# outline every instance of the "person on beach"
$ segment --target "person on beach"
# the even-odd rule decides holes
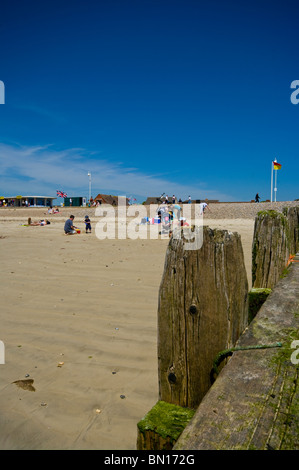
[[[178,225],[180,224],[181,214],[181,206],[177,204],[174,204],[169,207],[169,212],[171,213],[172,217],[172,221],[176,222],[176,225]]]
[[[33,222],[30,217],[29,219],[28,217],[28,226],[44,226],[50,224],[50,223],[51,222],[46,219],[41,220],[37,222]]]
[[[59,209],[57,207],[53,208],[51,206],[48,210],[49,215],[50,214],[54,214],[59,213]]]
[[[64,229],[65,234],[69,235],[73,234],[77,234],[77,227],[73,225],[74,217],[74,215],[70,215],[69,219],[65,222]]]
[[[258,203],[260,199],[260,197],[258,193],[257,193],[255,197],[255,202]]]
[[[201,203],[199,204],[200,208],[200,216],[201,214],[202,216],[207,208],[210,212],[211,211],[207,203]]]
[[[84,222],[85,222],[86,229],[86,233],[91,233],[91,223],[90,219],[88,215],[86,215],[85,218]]]

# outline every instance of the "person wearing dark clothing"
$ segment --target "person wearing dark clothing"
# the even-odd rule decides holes
[[[73,225],[74,217],[72,214],[69,219],[65,222],[64,229],[65,234],[75,234],[77,233],[76,228],[78,228]]]
[[[260,199],[260,197],[258,193],[257,193],[255,197],[255,202],[258,203]]]
[[[91,233],[91,223],[90,219],[88,215],[85,216],[85,222],[84,220],[86,228],[86,233]]]

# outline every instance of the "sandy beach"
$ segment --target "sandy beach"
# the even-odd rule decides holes
[[[136,450],[137,423],[158,400],[157,357],[157,319],[158,291],[162,275],[168,240],[97,239],[94,232],[95,224],[94,209],[63,208],[59,214],[47,216],[44,209],[17,209],[1,208],[0,214],[1,279],[2,295],[0,318],[0,340],[5,344],[5,364],[0,364],[0,449],[75,449]],[[214,211],[205,215],[204,223],[212,228],[220,228],[239,232],[241,236],[249,284],[251,284],[251,248],[254,225],[255,205],[248,205],[248,211],[241,214],[238,206],[234,217],[222,209],[216,219]],[[62,227],[71,212],[75,214],[75,224],[81,228],[81,235],[65,236]],[[51,225],[31,227],[25,225],[29,216],[33,219],[49,218]],[[87,211],[91,217],[93,233],[85,234],[84,215]]]

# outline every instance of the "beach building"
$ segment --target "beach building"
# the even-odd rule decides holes
[[[42,207],[53,206],[53,200],[57,198],[56,197],[44,196],[26,196],[16,195],[18,196],[4,197],[5,196],[0,197],[1,206],[27,207]]]
[[[113,206],[117,206],[118,204],[118,196],[115,196],[103,194],[98,194],[94,200],[97,204],[98,201],[100,204],[108,204]],[[130,199],[126,198],[126,205],[129,205],[129,200]]]
[[[64,206],[67,207],[81,207],[81,206],[85,207],[87,202],[85,197],[67,197],[65,198],[64,199]]]

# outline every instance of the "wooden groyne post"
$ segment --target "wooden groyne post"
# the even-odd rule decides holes
[[[290,254],[295,254],[299,248],[299,207],[284,208],[282,213],[272,210],[262,211],[257,214],[255,221],[252,249],[252,281],[253,287],[264,288],[274,288],[287,264]]]
[[[217,374],[220,370],[218,365],[223,363],[222,353],[240,349],[272,351],[279,343],[272,344],[252,345],[252,328],[249,335],[249,345],[233,347],[244,330],[248,333],[248,298],[251,293],[251,309],[253,318],[264,303],[286,267],[290,253],[299,251],[299,208],[295,207],[279,213],[275,211],[264,211],[256,217],[252,250],[253,272],[254,289],[248,294],[248,286],[240,237],[237,233],[203,228],[203,245],[197,249],[186,252],[183,239],[172,238],[167,249],[164,271],[159,293],[158,322],[158,353],[159,401],[138,425],[137,449],[151,450],[193,448],[200,448],[201,444],[194,444],[194,439],[204,440],[204,436],[208,434],[208,441],[219,432],[221,437],[223,433],[217,420],[223,408],[224,403],[219,403],[221,383],[218,379],[212,389],[211,371],[220,355],[221,361],[217,362]],[[242,381],[237,386],[233,385],[234,376],[228,374],[225,390],[231,396],[238,394],[238,388],[243,386]],[[244,396],[247,389],[247,371],[250,367],[238,367],[234,370],[235,376],[244,379]],[[202,421],[201,408],[210,415],[204,427],[192,435],[193,429]],[[227,435],[229,435],[231,425],[229,408],[224,408],[224,416],[228,417]],[[261,376],[258,384],[269,386],[263,375],[265,370],[261,364]],[[210,403],[206,397],[213,395],[213,390],[217,391],[214,403]],[[180,439],[181,430],[189,420],[187,427]],[[191,447],[184,446],[190,435]],[[199,404],[199,408],[191,421],[190,417]],[[217,421],[216,427],[209,426],[213,419]],[[240,397],[235,398],[238,408]],[[298,263],[299,258],[298,253],[294,262]],[[293,282],[287,286],[292,290]],[[237,436],[241,436],[237,425]],[[245,447],[253,445],[251,441]],[[239,419],[239,412],[234,415]],[[272,391],[269,397],[274,398]],[[177,438],[180,444],[176,445]]]
[[[211,372],[214,359],[219,351],[233,346],[247,325],[248,317],[248,285],[240,234],[222,230],[213,230],[208,227],[203,227],[203,243],[201,249],[191,250],[184,250],[184,239],[171,239],[167,250],[163,275],[159,292],[158,321],[158,359],[159,399],[169,403],[191,408],[197,407],[212,384]]]
[[[137,450],[167,450],[172,449],[180,435],[213,382],[212,372],[214,359],[220,351],[233,346],[247,325],[248,317],[248,285],[240,234],[203,227],[201,235],[202,243],[194,243],[194,250],[187,249],[184,237],[172,237],[167,248],[164,270],[159,291],[158,322],[158,357],[159,401],[138,424]]]
[[[287,219],[288,221],[289,226],[288,230],[289,238],[289,246],[291,254],[293,254],[298,253],[299,249],[299,207],[297,206],[295,207],[287,208],[287,207],[283,209],[283,213]]]

